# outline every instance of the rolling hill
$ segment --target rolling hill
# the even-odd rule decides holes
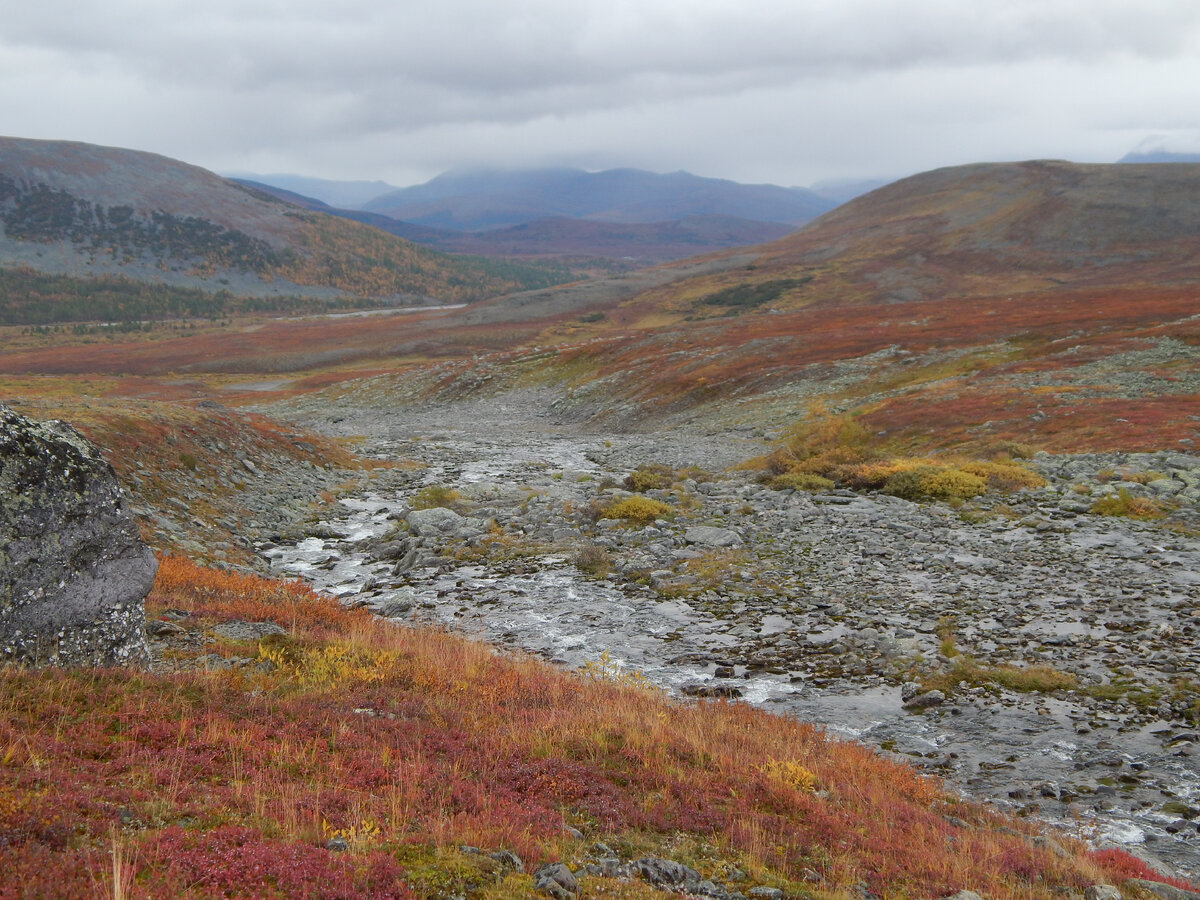
[[[576,419],[634,428],[702,421],[713,427],[785,427],[815,400],[849,412],[875,432],[919,446],[994,448],[1010,445],[1058,450],[1193,448],[1200,439],[1200,263],[1200,165],[1088,165],[1035,161],[967,166],[926,173],[877,189],[777,242],[654,270],[654,279],[572,287],[493,300],[457,317],[465,323],[534,321],[542,309],[546,324],[537,342],[560,348],[540,366],[560,371],[570,390],[557,411]],[[477,362],[469,370],[473,381],[505,372],[498,360],[495,372]]]
[[[888,303],[1072,290],[1200,283],[1200,262],[1195,253],[1200,233],[1200,165],[1082,165],[1050,160],[1009,164],[982,164],[937,170],[900,180],[853,200],[785,238],[762,247],[752,269],[681,281],[647,299],[661,312],[662,307],[704,314],[692,305],[695,298],[733,287],[760,289],[754,304],[781,310],[849,302]]]
[[[154,154],[79,143],[2,138],[0,142],[0,265],[5,272],[89,279],[99,276],[256,297],[304,296],[328,299],[349,296],[401,299],[414,303],[469,301],[515,289],[552,283],[553,277],[540,270],[449,258],[361,224],[312,212],[222,178],[206,170]]]

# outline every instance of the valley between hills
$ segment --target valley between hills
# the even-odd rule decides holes
[[[38,867],[61,865],[82,885],[119,852],[134,896],[481,896],[936,897],[970,889],[988,898],[1074,896],[1112,882],[1130,896],[1183,897],[1200,872],[1200,684],[1200,454],[1200,310],[1194,252],[1200,228],[1200,167],[1029,163],[930,172],[864,195],[777,242],[576,283],[444,304],[457,308],[282,316],[235,308],[211,318],[146,319],[136,328],[5,326],[0,366],[5,402],[30,416],[71,421],[107,454],[161,570],[148,604],[149,674],[6,672],[0,852],[29,885]],[[35,725],[48,709],[87,737],[85,758]],[[88,691],[137,740],[109,736],[77,699]],[[35,812],[57,777],[62,801]],[[161,735],[132,710],[162,717]],[[85,801],[87,778],[105,788]]]

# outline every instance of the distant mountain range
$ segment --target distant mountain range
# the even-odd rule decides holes
[[[1179,153],[1162,150],[1154,150],[1144,152],[1132,151],[1117,161],[1121,163],[1195,163],[1200,162],[1200,153]]]
[[[707,215],[730,216],[748,220],[795,225],[807,222],[837,205],[803,188],[785,188],[772,185],[746,185],[731,181],[700,177],[684,172],[657,174],[634,169],[614,169],[594,173],[572,168],[547,168],[520,171],[484,170],[446,173],[424,184],[392,191],[365,203],[363,209],[415,224],[462,231],[475,231],[514,226],[545,218],[573,218],[629,224],[649,224]]]
[[[306,208],[361,222],[442,252],[497,257],[594,257],[644,264],[667,262],[734,246],[751,245],[773,240],[793,231],[793,226],[720,215],[690,216],[674,221],[641,224],[612,223],[562,217],[543,218],[503,228],[469,232],[437,228],[400,221],[378,213],[331,207],[321,201],[266,184],[247,180],[237,180],[242,184]]]
[[[0,138],[0,273],[14,270],[80,278],[111,276],[178,287],[223,290],[242,296],[369,297],[441,302],[465,301],[554,282],[546,269],[450,257],[345,219],[318,214],[187,164],[150,153],[69,142]]]
[[[251,181],[277,188],[295,195],[316,200],[330,207],[349,210],[360,209],[369,201],[400,188],[382,181],[343,181],[288,174],[261,175],[244,172],[228,172],[224,176],[236,181]]]
[[[774,239],[836,206],[842,198],[869,190],[875,182],[850,182],[824,186],[828,195],[808,189],[744,184],[680,172],[664,175],[633,169],[616,169],[593,173],[571,167],[522,170],[481,170],[449,172],[421,185],[387,191],[360,204],[339,205],[328,198],[362,197],[367,187],[381,182],[332,182],[289,176],[258,176],[236,180],[309,208],[369,224],[444,252],[516,257],[589,256],[641,263],[656,263]]]

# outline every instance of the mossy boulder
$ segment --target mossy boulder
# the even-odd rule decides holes
[[[70,426],[56,421],[38,423],[0,404],[0,662],[63,665],[138,665],[147,662],[143,601],[154,580],[158,564],[125,507],[123,492],[111,467],[96,448]]]

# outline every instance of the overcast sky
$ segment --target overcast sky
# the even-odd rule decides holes
[[[70,139],[154,151],[223,172],[294,173],[340,179],[379,179],[405,186],[457,166],[570,164],[592,169],[626,166],[789,185],[902,174],[971,161],[1049,158],[1111,162],[1145,141],[1181,151],[1200,151],[1200,2],[1196,0],[205,0],[2,0],[0,23],[0,132],[19,137]]]

